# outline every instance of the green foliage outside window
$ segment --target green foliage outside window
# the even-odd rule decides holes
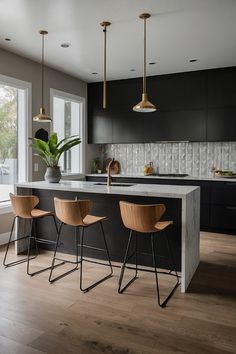
[[[17,158],[17,90],[16,88],[3,85],[0,85],[0,162],[4,162],[5,158]]]

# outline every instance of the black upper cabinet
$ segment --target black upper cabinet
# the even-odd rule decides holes
[[[142,84],[142,80],[138,79],[133,80],[129,80],[129,84],[124,84],[123,80],[121,81],[111,82],[108,90],[108,95],[113,98],[113,101],[109,100],[108,104],[111,105],[112,115],[112,122],[113,128],[112,137],[113,143],[143,143],[143,114],[136,112],[131,108],[141,100]]]
[[[147,117],[144,124],[144,141],[156,142],[159,141],[206,141],[206,110],[179,110],[177,111],[157,111],[154,117]]]
[[[207,76],[208,98],[208,107],[213,108],[222,108],[231,106],[236,107],[236,68],[225,68],[221,69],[217,69],[211,70],[207,72]]]
[[[184,73],[179,74],[165,75],[154,77],[148,78],[148,92],[150,92],[150,98],[152,98],[151,102],[157,105],[158,111],[171,111],[186,110],[205,109],[207,104],[206,99],[206,78],[204,72],[193,72],[189,73]]]
[[[207,141],[236,141],[236,72],[236,68],[225,68],[221,69],[210,70],[207,75],[208,85],[208,107],[207,130]]]
[[[207,141],[236,141],[236,107],[231,107],[227,108],[208,108],[207,129]]]
[[[165,141],[236,141],[236,67],[208,70],[147,77],[147,88],[149,99],[157,107],[157,111],[148,114],[134,112],[131,108],[141,100],[142,90],[142,78],[112,81],[107,83],[107,109],[102,109],[102,83],[88,84],[88,117],[89,143],[135,143]]]
[[[111,112],[107,109],[102,109],[102,85],[99,83],[97,83],[92,85],[88,85],[88,143],[112,143],[112,119]]]

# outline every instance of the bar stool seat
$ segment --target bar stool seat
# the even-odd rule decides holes
[[[52,283],[77,270],[80,263],[80,291],[86,292],[90,290],[112,276],[113,272],[108,249],[102,222],[107,218],[88,214],[92,207],[92,202],[89,200],[75,200],[61,199],[55,197],[54,200],[56,216],[61,222],[58,232],[57,242],[55,247],[51,270],[49,278],[49,282]],[[75,240],[76,258],[74,262],[59,258],[56,256],[63,225],[75,226]],[[88,286],[84,288],[83,285],[83,262],[87,262],[105,265],[110,267],[110,271],[109,274]],[[101,228],[105,249],[89,246],[84,244],[84,230],[90,226],[94,225],[99,224]],[[98,251],[105,251],[108,261],[108,265],[100,262],[87,259],[84,256],[84,248],[92,249]],[[75,264],[75,267],[68,271],[56,277],[52,277],[55,266],[55,261],[58,260],[63,261],[66,263],[71,263]],[[78,251],[80,247],[80,260]]]
[[[33,218],[38,218],[46,216],[53,216],[56,214],[50,211],[46,211],[39,209],[34,208],[31,212],[32,219]]]
[[[52,241],[37,237],[35,225],[34,220],[39,219],[45,217],[52,217],[53,219],[55,228],[57,233],[57,227],[55,218],[55,214],[51,211],[47,211],[35,208],[39,202],[39,198],[33,195],[27,196],[19,196],[11,193],[9,194],[14,215],[14,218],[11,230],[9,239],[4,257],[3,264],[6,267],[14,266],[22,263],[27,261],[27,274],[33,276],[40,273],[50,269],[50,267],[47,267],[35,272],[30,272],[30,260],[36,258],[39,253],[37,245],[38,243],[55,244],[55,241]],[[23,240],[24,239],[28,239],[28,253],[26,258],[18,260],[11,262],[7,262],[7,258],[10,245],[13,243]],[[22,219],[29,220],[30,224],[30,231],[29,235],[25,235],[21,237],[17,237],[16,239],[12,240],[13,233],[16,219]],[[37,253],[37,255],[31,257],[31,240],[33,239]]]
[[[90,215],[87,215],[83,220],[84,225],[83,225],[84,227],[89,226],[96,223],[100,222],[108,218],[104,217],[102,217]]]
[[[146,271],[155,273],[158,304],[161,307],[165,307],[167,303],[179,285],[179,277],[176,268],[174,259],[169,241],[167,237],[166,238],[168,254],[168,257],[171,268],[169,272],[161,271],[157,271],[156,249],[154,236],[168,227],[173,224],[173,220],[164,221],[160,221],[160,219],[165,212],[166,208],[164,204],[160,204],[142,205],[120,201],[120,208],[121,216],[124,226],[130,230],[130,233],[120,274],[118,292],[123,293],[137,278],[138,270]],[[137,262],[137,233],[148,234],[150,235],[151,241],[152,254],[154,270],[139,268]],[[176,283],[167,297],[161,302],[160,295],[158,277],[158,273],[176,277]],[[125,268],[131,269],[135,270],[135,276],[122,288],[123,277],[124,277]],[[134,232],[135,234],[135,250],[130,256],[129,254],[131,242]],[[135,255],[135,267],[127,266],[127,262]]]

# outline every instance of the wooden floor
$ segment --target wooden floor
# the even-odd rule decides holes
[[[236,353],[236,305],[235,301],[236,289],[236,236],[202,233],[201,240],[201,262],[187,294],[181,294],[179,287],[166,309],[162,309],[157,306],[153,274],[147,273],[140,273],[135,283],[123,295],[117,294],[117,286],[119,270],[115,268],[115,276],[86,294],[79,292],[79,273],[75,272],[52,285],[47,282],[48,272],[32,278],[28,277],[25,272],[25,264],[6,269],[0,267],[0,354],[7,354],[85,354],[102,353],[129,354],[134,353],[181,354],[185,353],[198,354],[217,354]],[[86,280],[90,282],[93,278],[104,274],[104,268],[93,270],[95,266],[88,264]],[[40,256],[37,260],[37,266],[46,265],[50,258],[50,252]],[[166,294],[171,281],[161,279],[161,285],[163,290]],[[3,248],[0,248],[0,262],[3,257]]]

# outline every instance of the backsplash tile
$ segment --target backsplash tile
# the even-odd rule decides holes
[[[156,171],[158,168],[159,173],[186,173],[192,176],[211,176],[211,168],[213,165],[220,169],[228,170],[232,170],[232,162],[236,162],[236,142],[212,142],[190,143],[181,142],[179,143],[156,143],[134,144],[107,144],[103,146],[103,150],[109,157],[113,157],[121,163],[121,174],[142,174],[144,165],[152,160]]]

